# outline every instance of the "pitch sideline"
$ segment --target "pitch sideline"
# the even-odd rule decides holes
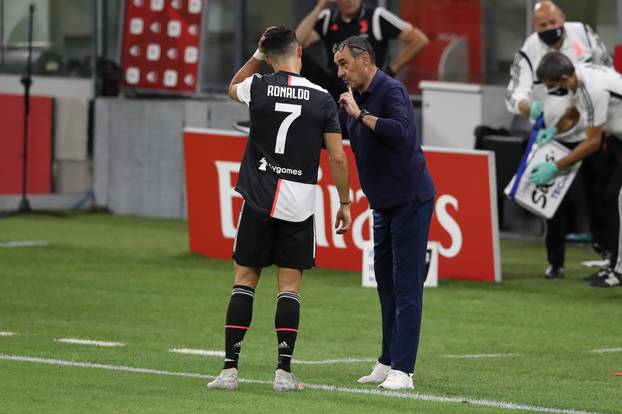
[[[529,411],[554,414],[602,414],[602,413],[571,409],[533,406],[525,404],[490,400],[480,400],[463,397],[447,397],[405,392],[394,392],[371,389],[344,387],[304,383],[305,388],[346,394],[352,394],[373,395],[383,397],[409,399],[432,402],[466,404],[478,406],[520,411]],[[14,355],[0,354],[0,360],[20,362],[27,362],[59,366],[89,368],[116,371],[140,373],[167,376],[171,376],[202,379],[212,379],[216,376],[202,374],[171,371],[94,363],[90,363]],[[241,378],[239,382],[248,383],[271,385],[271,381]]]

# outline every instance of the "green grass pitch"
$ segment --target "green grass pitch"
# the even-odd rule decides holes
[[[580,279],[588,273],[578,262],[597,258],[588,247],[569,246],[566,279],[549,281],[542,277],[545,263],[543,243],[501,242],[503,282],[496,284],[442,281],[438,289],[427,289],[424,298],[424,321],[415,378],[416,391],[397,395],[361,394],[360,390],[374,391],[375,387],[356,384],[356,379],[370,370],[372,362],[294,365],[294,371],[303,383],[334,386],[326,389],[308,388],[299,393],[276,394],[270,387],[276,361],[276,341],[273,329],[276,290],[274,269],[265,270],[256,295],[253,322],[246,338],[240,364],[240,377],[264,382],[241,383],[238,392],[206,390],[207,375],[217,375],[223,358],[169,353],[172,348],[222,350],[224,316],[232,282],[231,261],[202,258],[188,253],[186,225],[183,221],[111,216],[105,214],[76,214],[64,219],[32,215],[0,219],[0,243],[18,240],[47,240],[47,246],[0,248],[0,332],[16,332],[16,336],[0,336],[0,413],[181,413],[214,412],[266,413],[287,412],[318,413],[490,413],[527,412],[575,412],[622,413],[622,378],[611,374],[622,371],[622,352],[595,353],[590,350],[622,348],[622,288],[592,289]],[[360,287],[360,274],[316,269],[306,273],[303,279],[301,329],[294,357],[301,360],[366,359],[377,357],[380,338],[379,306],[376,291]],[[202,375],[173,376],[76,366],[67,366],[7,359],[15,356]],[[106,348],[56,342],[57,337],[123,342],[123,347]],[[469,354],[507,354],[496,358],[466,359],[447,356]]]

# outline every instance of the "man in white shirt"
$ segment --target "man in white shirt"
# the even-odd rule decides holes
[[[620,224],[619,211],[622,207],[618,202],[620,190],[622,186],[622,144],[619,140],[622,136],[622,75],[607,67],[591,64],[575,66],[567,56],[560,52],[551,52],[544,56],[537,70],[537,75],[547,89],[549,95],[568,97],[579,113],[585,124],[585,138],[566,156],[555,162],[548,162],[536,165],[528,178],[537,185],[544,185],[553,180],[560,172],[599,150],[604,132],[609,134],[606,144],[606,151],[615,162],[615,166],[604,189],[605,202],[607,210],[606,214],[612,226],[618,230],[618,234],[612,235],[610,241],[613,254],[611,260],[612,265],[616,264],[618,249],[618,237]],[[602,272],[601,277],[592,280],[592,286],[620,286],[620,276],[611,269]]]
[[[514,59],[511,70],[511,77],[506,94],[506,105],[508,110],[516,114],[528,116],[534,121],[543,112],[549,111],[558,104],[554,99],[547,97],[546,90],[537,76],[536,70],[543,56],[552,51],[558,51],[564,54],[574,63],[585,63],[590,62],[611,67],[612,60],[599,38],[588,25],[578,22],[566,22],[564,14],[556,4],[550,1],[543,1],[535,4],[532,14],[532,20],[535,31],[526,40]],[[545,241],[547,252],[548,267],[545,271],[545,278],[564,278],[565,241],[569,218],[572,211],[571,205],[576,197],[576,191],[572,189],[552,219],[547,220],[547,230]],[[604,165],[599,159],[601,154],[595,154],[585,160],[579,173],[583,177],[579,180],[590,182],[591,186],[587,193],[590,229],[592,236],[594,249],[601,254],[607,254],[607,230],[610,226],[605,217],[599,210],[602,203],[598,201],[598,197],[592,197],[590,189],[601,185]],[[571,149],[584,138],[580,133],[570,133],[561,137],[554,137],[558,132],[551,123],[547,122],[546,127],[538,132],[538,142],[543,144],[555,138]]]
[[[521,48],[516,54],[511,69],[511,76],[506,95],[506,105],[509,111],[521,115],[528,115],[534,120],[543,110],[542,98],[546,95],[535,72],[543,56],[552,51],[558,51],[564,54],[574,63],[592,63],[612,67],[612,60],[598,36],[588,25],[578,22],[566,22],[564,14],[558,6],[550,1],[543,1],[535,4],[532,16],[533,25],[535,32],[528,37]]]

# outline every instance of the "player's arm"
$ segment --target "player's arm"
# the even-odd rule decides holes
[[[350,197],[349,180],[347,157],[343,149],[341,133],[324,133],[324,138],[325,146],[328,152],[330,169],[333,181],[337,189],[340,201],[340,209],[336,216],[335,227],[338,234],[346,233],[352,222],[350,211],[351,201]]]
[[[238,102],[245,102],[245,99],[242,93],[241,89],[243,85],[243,81],[259,71],[264,61],[256,52],[238,71],[234,76],[229,84],[228,93],[230,98]],[[238,92],[240,88],[240,94]]]
[[[234,76],[229,85],[228,93],[231,99],[239,102],[250,103],[250,77],[254,74],[258,72],[265,60],[264,51],[262,45],[265,33],[273,28],[274,26],[266,28],[259,41],[257,50]]]
[[[421,30],[415,27],[411,23],[406,23],[406,27],[401,32],[398,37],[404,47],[396,58],[389,64],[389,70],[394,74],[396,74],[405,66],[423,49],[429,44],[429,39]]]
[[[556,166],[560,170],[567,168],[582,160],[599,149],[601,144],[602,129],[602,125],[595,127],[590,127],[586,128],[586,139],[584,140],[578,145],[567,155],[556,162]]]
[[[318,20],[320,14],[326,7],[328,0],[318,0],[316,6],[312,10],[300,23],[296,29],[296,36],[298,41],[302,47],[306,47],[320,40],[320,36],[315,29],[315,26]]]

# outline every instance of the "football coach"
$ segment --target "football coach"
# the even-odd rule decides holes
[[[356,160],[361,187],[373,211],[374,266],[382,315],[382,352],[371,374],[358,379],[362,383],[380,383],[379,388],[394,390],[413,389],[412,375],[414,371],[421,325],[423,286],[425,279],[425,259],[430,222],[433,212],[435,188],[427,168],[419,137],[416,130],[414,111],[405,86],[399,81],[388,76],[376,66],[374,50],[366,38],[353,36],[333,46],[334,61],[337,66],[339,78],[349,87],[339,98],[342,135],[350,141]]]

